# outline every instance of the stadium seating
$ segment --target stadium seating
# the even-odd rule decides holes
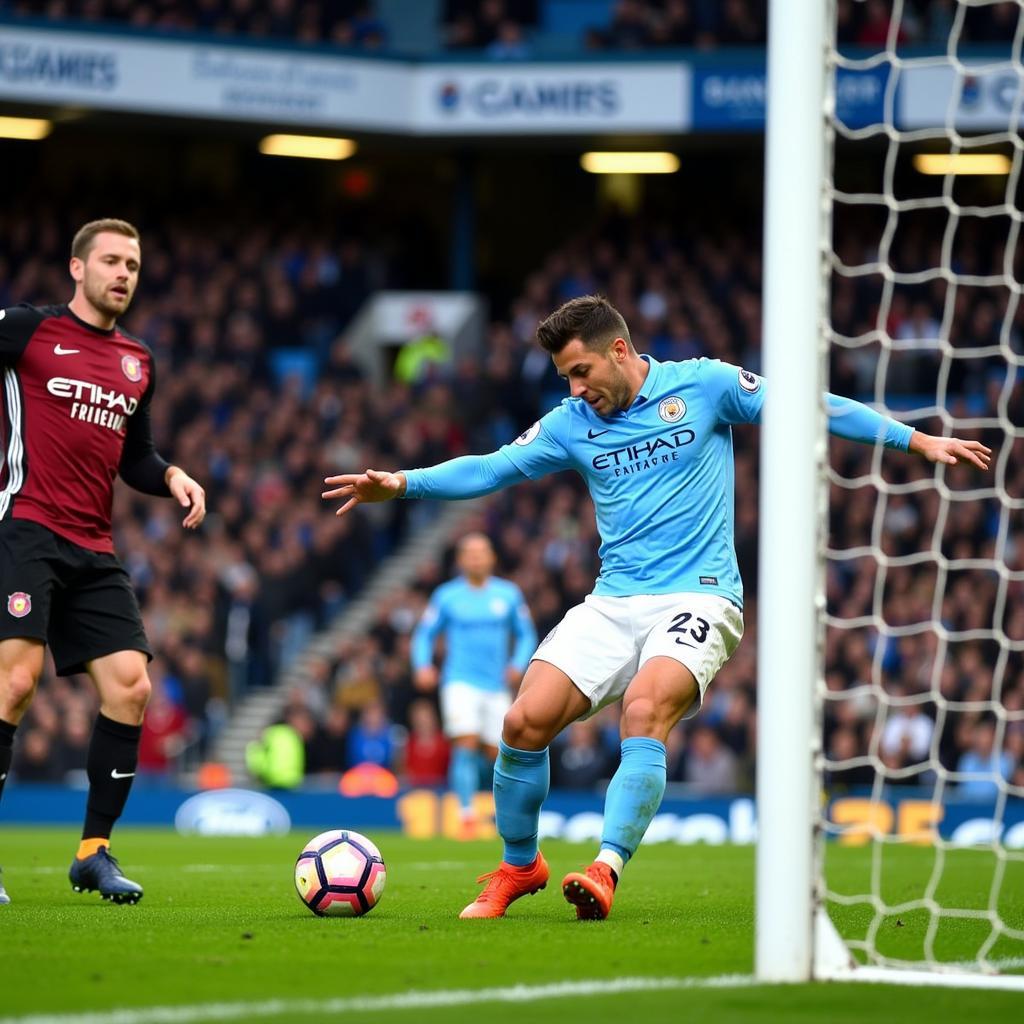
[[[359,50],[386,51],[395,36],[407,40],[401,22],[407,17],[420,21],[422,6],[436,7],[437,37],[448,49],[478,51],[495,60],[513,60],[580,49],[616,51],[674,47],[764,47],[766,36],[766,0],[482,0],[410,0],[372,3],[367,0],[277,0],[263,5],[243,0],[179,0],[141,4],[126,0],[50,0],[45,6],[46,17],[71,22],[119,24],[154,33],[201,33],[246,40],[282,40]],[[890,4],[877,0],[861,3],[839,0],[839,43],[850,47],[883,45],[888,35]],[[900,45],[945,45],[949,33],[952,4],[922,0],[906,0],[899,40]],[[968,10],[961,39],[972,44],[996,43],[1012,38],[1015,15],[1012,4]],[[41,5],[23,0],[1,0],[0,13],[38,18]]]
[[[561,398],[564,388],[530,344],[535,325],[548,308],[574,295],[598,288],[609,294],[633,326],[637,346],[663,359],[707,355],[756,368],[760,322],[758,257],[744,248],[740,234],[680,241],[650,230],[617,247],[610,235],[577,239],[548,256],[503,321],[493,324],[491,358],[481,371],[493,417],[480,420],[470,446],[480,452],[505,441],[533,416],[522,395],[536,394],[540,411]],[[598,568],[596,527],[581,483],[565,474],[493,496],[478,525],[494,537],[503,573],[524,589],[542,636],[589,591]],[[756,715],[757,429],[736,428],[736,543],[747,594],[745,641],[711,689],[692,744],[681,726],[670,741],[670,778],[704,792],[752,789]],[[373,636],[365,641],[361,654],[379,666],[370,695],[384,699],[394,722],[403,724],[413,692],[407,664],[408,635],[430,591],[452,568],[447,564],[428,568],[418,586],[382,608]],[[618,748],[615,710],[609,708],[585,737],[569,731],[558,754],[571,747],[570,762],[587,761],[586,770],[552,769],[564,785],[578,784],[594,769],[605,778],[614,770]],[[928,689],[933,644],[903,641],[884,651],[885,685],[894,691],[919,692]],[[866,630],[854,630],[830,646],[826,668],[830,687],[850,687],[869,679],[874,640]],[[942,688],[947,697],[990,698],[992,679],[981,667],[992,653],[967,643],[954,649]],[[873,494],[867,489],[832,497],[832,544],[843,548],[868,541],[874,506]],[[851,702],[843,702],[825,721],[825,741],[866,753],[877,725],[874,702],[862,702],[851,719]],[[871,612],[874,564],[866,560],[829,579],[829,600],[846,618]],[[889,622],[927,617],[929,568],[894,573],[885,612]],[[919,550],[929,545],[935,513],[894,502],[886,526],[886,550]],[[956,524],[960,557],[982,556],[990,550],[998,520],[992,502],[965,505]],[[991,621],[998,585],[993,577],[982,590],[955,587],[945,612],[953,629]],[[948,715],[941,745],[943,763],[951,769],[973,747],[979,727],[976,715]],[[319,709],[337,700],[353,708],[352,691],[345,682],[353,652],[346,650],[323,673],[323,686],[306,700]],[[1002,381],[988,364],[960,376],[956,412],[964,415],[968,402],[994,402]],[[891,333],[927,337],[927,324],[940,315],[935,296],[897,305]],[[840,357],[833,368],[833,390],[871,400],[872,376],[855,359]],[[836,439],[832,458],[849,477],[869,473],[871,451]],[[878,298],[866,285],[850,298],[850,334],[869,330]],[[926,354],[904,381],[906,392],[889,394],[891,402],[913,404],[913,387],[928,391],[935,366]],[[1024,636],[1024,589],[1011,591],[1004,620],[1010,636]],[[925,466],[894,458],[885,467],[893,480],[926,476]],[[1023,772],[1024,730],[1009,730],[1006,740],[1017,774]],[[1024,665],[1018,661],[1011,688],[1002,695],[1008,707],[1024,701]],[[952,335],[976,321],[976,309],[990,299],[980,294],[958,314]],[[892,766],[909,763],[913,752],[900,741],[883,753]],[[1024,465],[1008,484],[1012,493],[1024,493]],[[836,787],[864,783],[855,773],[830,780]],[[1024,388],[1019,382],[1010,406],[1024,409]],[[951,487],[963,486],[967,470],[951,473]],[[903,735],[904,727],[885,723],[890,735]],[[927,704],[921,714],[931,722],[936,710]],[[1020,347],[1024,333],[1018,324],[1013,343]],[[623,252],[629,252],[629,272],[621,270]]]
[[[347,352],[341,322],[311,392],[292,377],[275,378],[266,358],[270,347],[297,340],[313,346],[320,328],[286,314],[313,266],[322,282],[332,246],[325,237],[288,253],[255,236],[240,247],[268,284],[250,294],[225,257],[211,252],[208,264],[185,258],[200,240],[173,225],[147,243],[147,267],[129,326],[153,343],[163,374],[152,412],[159,445],[176,461],[192,468],[208,487],[212,514],[201,538],[182,534],[170,505],[123,491],[116,505],[117,543],[140,594],[165,690],[188,714],[184,746],[198,752],[234,697],[250,686],[268,684],[314,630],[341,606],[403,532],[404,503],[337,521],[320,506],[318,481],[327,470],[360,465],[416,466],[500,445],[562,396],[563,386],[531,343],[536,323],[555,303],[593,289],[605,290],[632,324],[637,346],[663,359],[707,355],[758,368],[760,264],[739,233],[683,239],[639,226],[624,240],[613,231],[576,238],[546,257],[505,316],[491,326],[487,361],[412,389],[394,385],[381,395],[367,389]],[[542,635],[591,588],[598,567],[596,526],[580,483],[565,474],[494,496],[478,524],[494,537],[504,572],[524,589]],[[754,747],[757,548],[757,430],[736,429],[737,548],[748,597],[745,642],[717,679],[700,720],[711,732],[688,744],[681,729],[670,745],[672,780],[707,787],[725,777],[742,789],[751,786]],[[310,769],[341,772],[348,730],[365,706],[382,702],[391,721],[402,728],[415,698],[408,670],[408,635],[429,593],[451,566],[426,567],[416,587],[389,600],[370,635],[324,664],[315,690],[291,695],[311,712]],[[86,688],[50,677],[33,709],[24,742],[15,769],[24,777],[74,769],[80,760],[80,720],[89,707]],[[3,259],[16,270],[1,297],[4,303],[62,295],[60,256],[42,249],[12,216],[5,223]],[[992,676],[980,645],[963,644],[954,649],[941,686],[948,696],[990,697]],[[869,677],[872,638],[857,629],[832,642],[826,663],[829,687],[849,687]],[[884,651],[885,685],[915,693],[929,686],[930,644],[904,641]],[[935,509],[894,503],[886,523],[886,550],[911,550],[929,544]],[[833,501],[831,531],[837,547],[867,541],[874,501],[867,488]],[[874,705],[842,703],[826,722],[826,743],[866,750],[876,725]],[[829,601],[847,617],[870,611],[874,568],[865,561],[829,578]],[[990,620],[998,589],[994,577],[981,589],[952,586],[943,615],[959,629]],[[960,507],[955,531],[961,558],[989,551],[998,519],[984,502]],[[886,615],[920,616],[930,600],[928,569],[921,567],[892,574]],[[939,747],[948,768],[976,745],[977,721],[950,715]],[[1000,385],[987,366],[973,366],[959,381],[957,403],[994,400]],[[871,371],[843,356],[833,366],[833,390],[867,398]],[[941,316],[937,297],[896,304],[890,331]],[[863,288],[837,300],[848,313],[851,334],[871,326],[873,293]],[[848,476],[869,471],[870,450],[835,440],[832,455]],[[613,770],[617,746],[613,710],[600,721],[594,763]],[[1009,590],[1003,622],[1011,637],[1024,633],[1024,589]],[[953,333],[978,322],[977,308],[989,300],[980,294],[960,312]],[[1017,664],[1004,702],[1024,701],[1024,666]],[[908,480],[925,468],[894,459],[886,471]],[[1012,728],[1005,739],[1019,774],[1023,738]],[[900,740],[883,751],[892,764],[911,755]],[[928,358],[906,380],[927,389]],[[1024,465],[1016,467],[1007,486],[1024,494]],[[596,736],[568,736],[566,743],[592,747]],[[344,707],[348,722],[328,721],[333,706]],[[1009,408],[1024,408],[1024,390],[1019,383]],[[457,403],[452,387],[476,400]],[[567,771],[567,785],[588,773]]]

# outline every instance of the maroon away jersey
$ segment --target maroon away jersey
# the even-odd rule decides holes
[[[153,451],[148,410],[154,383],[153,356],[145,344],[116,327],[108,331],[87,325],[64,306],[38,308],[22,305],[0,311],[0,372],[3,378],[2,469],[0,473],[0,519],[29,519],[92,551],[112,552],[111,519],[114,479],[126,460],[133,462]]]

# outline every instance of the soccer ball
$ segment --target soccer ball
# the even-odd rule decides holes
[[[295,883],[299,898],[317,916],[360,916],[370,911],[380,900],[386,883],[386,868],[379,850],[373,842],[357,832],[345,830],[331,830],[318,835],[306,843],[295,864]]]

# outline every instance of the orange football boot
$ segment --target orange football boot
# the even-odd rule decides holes
[[[542,854],[539,852],[531,865],[524,867],[514,866],[503,861],[496,870],[482,875],[477,879],[477,883],[488,882],[479,896],[460,913],[460,919],[502,918],[510,904],[520,897],[533,894],[545,887],[549,878],[549,868]]]
[[[567,874],[561,883],[565,899],[576,907],[577,920],[604,920],[610,913],[616,885],[616,879],[609,865],[596,860],[582,872],[574,872]]]

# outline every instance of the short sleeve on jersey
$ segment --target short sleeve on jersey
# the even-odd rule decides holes
[[[521,434],[515,440],[500,449],[527,478],[535,479],[549,473],[571,468],[572,464],[568,454],[567,438],[569,413],[564,404],[552,410]]]
[[[19,305],[0,310],[0,364],[11,364],[19,359],[36,329],[46,316],[42,311],[27,305]]]
[[[699,361],[698,372],[705,391],[721,422],[731,424],[759,422],[765,391],[765,382],[759,375],[729,363],[704,358]]]

